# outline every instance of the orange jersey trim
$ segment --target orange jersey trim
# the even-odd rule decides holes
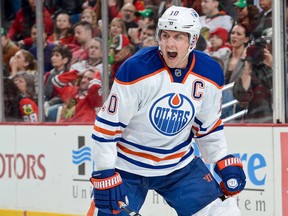
[[[215,125],[214,125],[210,131],[208,131],[208,134],[211,130],[212,131],[216,128],[222,124],[222,120],[220,119],[218,119],[218,120]],[[201,136],[204,134],[200,134],[198,133],[199,129],[199,128],[194,126],[192,127],[196,132],[196,136]]]
[[[159,162],[167,160],[175,159],[180,158],[184,156],[185,152],[182,152],[167,156],[168,157],[160,158],[156,156],[145,153],[144,153],[133,151],[125,147],[118,143],[117,145],[123,152],[137,156],[151,160],[157,162]]]
[[[95,125],[94,126],[94,130],[103,134],[109,135],[111,136],[115,136],[116,134],[120,134],[123,132],[120,130],[113,131],[102,128]]]
[[[153,76],[157,74],[162,72],[165,68],[162,68],[158,70],[153,73],[139,78],[133,81],[129,82],[125,82],[121,81],[116,78],[115,79],[116,82],[123,85],[131,85],[141,81],[148,78]]]
[[[182,82],[183,83],[185,83],[189,75],[190,74],[191,74],[195,64],[196,60],[195,54],[193,54],[193,59],[190,67]]]

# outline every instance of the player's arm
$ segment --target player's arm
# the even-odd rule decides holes
[[[226,140],[224,134],[224,127],[223,123],[221,119],[222,95],[221,86],[210,83],[208,88],[206,89],[205,94],[206,94],[203,100],[202,109],[197,115],[195,119],[195,123],[193,127],[193,131],[195,136],[195,140],[200,151],[205,161],[209,163],[216,163],[215,171],[223,181],[220,184],[220,185],[225,195],[234,195],[238,193],[243,190],[246,182],[245,178],[246,179],[242,164],[240,159],[228,153]]]
[[[117,157],[117,143],[120,139],[123,131],[128,124],[130,120],[138,110],[138,97],[137,90],[133,84],[132,85],[115,81],[112,87],[110,94],[97,115],[92,136],[94,141],[92,144],[92,157],[95,163],[95,169],[90,180],[93,184],[94,187],[93,192],[95,205],[101,212],[117,214],[121,210],[118,205],[119,201],[125,202],[126,196],[125,190],[120,174],[114,171]]]
[[[71,70],[73,71],[66,72],[61,74],[59,74],[52,78],[52,82],[55,88],[57,89],[62,88],[69,85],[72,82],[79,78],[80,76],[79,72],[75,70]]]

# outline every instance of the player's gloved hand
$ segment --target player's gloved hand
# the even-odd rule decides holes
[[[94,187],[93,190],[94,199],[95,207],[96,207],[101,211],[108,214],[117,214],[121,212],[121,210],[118,205],[118,201],[121,201],[125,203],[127,202],[125,198],[126,198],[126,194],[122,180],[120,174],[113,169],[108,169],[110,170],[94,171],[92,174],[92,178],[91,176],[90,180]]]
[[[222,182],[220,182],[220,186],[225,195],[230,196],[231,196],[235,195],[239,193],[244,189],[246,182],[246,177],[244,172],[242,163],[240,159],[232,155],[227,155],[227,156],[218,161],[214,169],[215,171],[219,176],[222,180]]]

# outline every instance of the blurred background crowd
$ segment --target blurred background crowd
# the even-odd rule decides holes
[[[43,32],[43,80],[38,80],[37,54],[36,0],[6,0],[1,2],[2,26],[1,30],[4,89],[4,109],[6,122],[39,122],[39,114],[37,97],[39,82],[44,83],[44,104],[45,122],[93,123],[97,113],[103,102],[103,73],[108,73],[110,89],[118,69],[125,60],[141,49],[148,46],[157,46],[155,39],[155,33],[158,19],[166,9],[176,2],[172,0],[107,0],[108,6],[109,27],[108,32],[108,54],[109,70],[105,72],[102,65],[103,50],[101,8],[101,0],[43,0],[43,23],[41,27]],[[272,106],[272,77],[273,71],[272,42],[272,0],[183,0],[179,1],[182,6],[194,8],[199,14],[203,27],[196,48],[213,57],[222,67],[225,78],[225,87],[223,91],[223,111],[222,118],[228,122],[272,122],[273,113]]]

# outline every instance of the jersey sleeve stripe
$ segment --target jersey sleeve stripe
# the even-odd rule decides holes
[[[122,134],[122,131],[120,130],[113,131],[102,128],[95,125],[94,126],[94,130],[100,133],[111,136],[114,136],[118,134]]]
[[[92,139],[99,142],[107,142],[105,143],[110,142],[118,142],[120,139],[120,137],[119,137],[112,139],[106,139],[102,137],[99,137],[94,134],[92,134]]]
[[[98,122],[114,127],[119,127],[126,128],[126,125],[120,122],[114,122],[108,121],[98,116],[96,118],[96,123],[98,120]]]
[[[162,158],[158,157],[155,156],[147,153],[141,152],[139,152],[133,151],[125,147],[118,143],[117,146],[119,148],[124,152],[131,155],[140,157],[151,160],[156,162],[160,162],[162,161],[175,159],[183,157],[185,153],[185,151],[180,153],[172,154],[168,156]]]
[[[135,160],[131,158],[127,157],[129,156],[124,155],[119,152],[118,151],[118,156],[123,159],[139,167],[147,168],[152,169],[164,169],[176,166],[178,164],[183,161],[187,158],[192,155],[193,151],[193,148],[190,148],[188,152],[176,163],[171,164],[159,165],[152,165],[141,162],[139,160]]]
[[[192,127],[196,133],[197,138],[199,136],[201,136],[206,135],[210,133],[220,126],[222,125],[223,127],[222,121],[223,120],[219,119],[218,120],[214,125],[208,132],[207,130],[209,129],[202,128],[201,123],[199,125],[198,123],[199,127],[194,126]],[[195,118],[195,122],[198,122],[199,123],[200,121]],[[202,131],[207,132],[204,134],[199,132]]]
[[[141,81],[150,77],[154,76],[159,73],[160,73],[164,70],[167,70],[164,68],[160,68],[160,69],[151,74],[149,74],[145,76],[143,76],[137,79],[130,82],[125,82],[121,81],[116,78],[115,77],[115,82],[116,82],[123,85],[131,85]]]

